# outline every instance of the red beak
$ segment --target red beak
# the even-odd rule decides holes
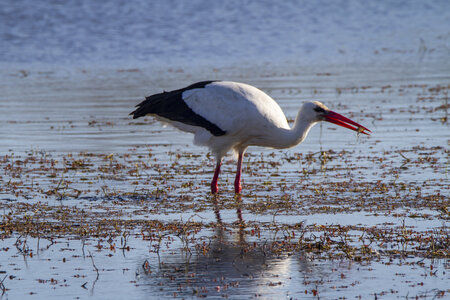
[[[330,111],[324,116],[326,121],[333,123],[338,125],[358,132],[358,133],[362,133],[367,135],[371,135],[370,134],[366,132],[371,132],[370,130],[363,126],[333,111]],[[353,125],[357,127],[350,126]]]

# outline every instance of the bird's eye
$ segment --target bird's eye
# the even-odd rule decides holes
[[[325,112],[325,111],[322,107],[318,106],[317,105],[314,109],[315,111],[321,113]]]

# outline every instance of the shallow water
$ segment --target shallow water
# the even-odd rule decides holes
[[[241,255],[241,249],[238,245],[226,243],[218,233],[213,243],[213,252],[207,256],[162,250],[159,256],[148,253],[149,246],[139,240],[129,239],[129,243],[135,246],[129,251],[103,249],[95,250],[96,241],[86,241],[84,247],[79,240],[54,239],[52,246],[45,240],[40,240],[40,250],[31,258],[16,254],[14,250],[14,238],[4,241],[4,247],[10,247],[9,251],[1,255],[9,260],[9,267],[16,278],[6,281],[8,289],[7,295],[11,298],[27,296],[56,298],[65,297],[82,297],[121,298],[125,295],[131,299],[151,299],[155,297],[196,298],[196,297],[246,299],[261,298],[265,299],[290,297],[297,298],[336,298],[340,296],[370,298],[375,297],[400,298],[417,295],[423,298],[441,297],[439,291],[447,290],[448,274],[448,265],[442,262],[416,258],[379,259],[359,264],[348,260],[323,260],[311,259],[301,254],[271,257],[257,251]],[[37,239],[28,239],[29,246],[37,249]],[[93,265],[90,255],[99,271],[98,277]]]
[[[58,214],[58,207],[86,211],[85,217],[72,216],[75,228],[82,222],[94,223],[104,218],[113,220],[148,221],[157,220],[168,226],[181,222],[199,222],[204,228],[192,235],[187,245],[176,232],[164,232],[159,251],[155,250],[155,239],[140,238],[144,225],[127,225],[119,235],[108,229],[103,236],[82,238],[77,234],[42,234],[38,247],[35,233],[28,236],[22,232],[3,239],[0,263],[5,276],[5,299],[37,294],[41,297],[114,297],[124,295],[136,299],[158,296],[188,298],[192,297],[265,298],[283,297],[302,298],[375,297],[400,298],[409,296],[440,297],[447,294],[448,266],[444,259],[427,257],[421,249],[423,242],[402,240],[401,232],[446,243],[448,215],[443,211],[448,205],[448,123],[445,119],[448,107],[441,108],[447,97],[445,70],[434,69],[433,73],[384,75],[385,70],[374,69],[369,78],[354,78],[355,69],[329,67],[331,75],[318,75],[318,69],[310,73],[258,75],[258,68],[247,80],[276,98],[289,118],[294,118],[301,100],[320,99],[333,109],[369,127],[373,132],[371,137],[357,137],[351,132],[326,124],[316,126],[302,145],[289,150],[249,149],[244,167],[242,204],[236,204],[232,190],[234,162],[227,159],[219,185],[222,191],[217,206],[208,194],[214,163],[207,155],[207,149],[191,145],[192,137],[150,120],[132,120],[127,115],[145,94],[184,85],[198,75],[165,73],[167,80],[160,88],[145,89],[148,70],[124,72],[88,71],[62,78],[36,73],[22,78],[11,72],[6,76],[0,121],[3,129],[2,160],[2,204],[5,217],[9,211],[17,217],[31,215],[36,222],[51,220],[58,222],[67,218]],[[372,257],[366,260],[362,252],[349,259],[339,246],[328,254],[313,254],[297,250],[274,251],[273,244],[268,248],[264,245],[285,239],[286,226],[294,227],[304,223],[309,240],[323,238],[337,230],[336,242],[345,237],[350,246],[361,247],[361,237],[372,231],[393,232],[387,242],[372,244]],[[225,70],[214,74],[241,81],[245,75],[231,75]],[[126,250],[120,250],[124,232],[128,233]],[[99,273],[98,279],[88,251],[91,252]],[[250,233],[256,228],[264,228],[258,237]],[[237,224],[243,220],[247,228],[242,233]],[[208,246],[207,252],[200,251],[205,242]],[[217,231],[219,221],[225,233]]]
[[[1,299],[30,298],[121,298],[140,299],[160,297],[189,298],[327,298],[446,298],[449,293],[449,150],[448,93],[450,86],[448,39],[448,1],[428,3],[413,0],[401,6],[382,0],[368,7],[357,1],[325,3],[321,1],[297,5],[293,2],[269,6],[264,2],[250,2],[246,8],[233,2],[204,6],[201,0],[189,5],[166,2],[120,1],[102,6],[89,2],[71,6],[47,1],[27,6],[27,1],[14,1],[0,8],[0,79],[0,204],[1,210],[0,285]],[[148,94],[179,88],[204,79],[224,79],[244,82],[257,86],[277,100],[291,123],[303,101],[317,100],[373,130],[369,138],[330,124],[316,125],[302,144],[286,151],[251,147],[245,155],[242,197],[235,197],[233,190],[235,162],[227,157],[219,182],[220,194],[216,199],[208,193],[215,163],[206,149],[192,145],[192,136],[161,125],[150,118],[130,119],[129,112]],[[99,23],[98,12],[104,12],[104,21]]]
[[[188,3],[173,1],[118,0],[106,3],[95,3],[91,1],[68,3],[52,0],[38,1],[21,0],[8,2],[0,7],[0,65],[12,66],[39,67],[55,64],[71,67],[96,67],[113,66],[119,68],[135,68],[139,65],[152,66],[173,66],[206,64],[217,68],[231,64],[250,66],[255,64],[291,61],[300,62],[304,65],[362,63],[415,63],[444,62],[448,57],[448,27],[450,5],[446,0],[426,2],[416,0],[396,2],[380,1],[369,3],[362,1],[292,1],[276,2],[264,0],[242,2],[237,0],[232,0],[225,3],[195,0]]]

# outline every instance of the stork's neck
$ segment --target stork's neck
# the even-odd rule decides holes
[[[301,108],[297,115],[294,125],[291,129],[282,129],[279,133],[277,140],[278,145],[274,148],[289,148],[299,144],[306,138],[310,130],[318,121],[311,119]]]

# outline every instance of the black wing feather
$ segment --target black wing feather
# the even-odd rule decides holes
[[[135,119],[148,114],[152,114],[160,116],[164,118],[194,126],[199,126],[206,129],[216,136],[220,136],[227,133],[221,129],[216,125],[192,111],[184,101],[182,97],[183,92],[193,89],[203,88],[214,81],[204,81],[195,83],[187,87],[173,91],[160,93],[146,97],[144,101],[137,105],[137,109],[129,114]]]

